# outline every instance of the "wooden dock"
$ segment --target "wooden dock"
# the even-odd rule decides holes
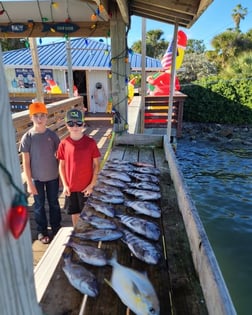
[[[116,158],[122,160],[150,163],[161,169],[160,183],[162,198],[159,203],[162,209],[162,217],[154,220],[160,226],[162,233],[159,241],[159,245],[162,250],[162,257],[158,265],[149,265],[133,257],[126,245],[120,240],[109,242],[102,242],[100,247],[107,251],[110,255],[116,250],[119,263],[134,269],[147,272],[149,278],[156,290],[160,303],[160,315],[179,314],[195,315],[197,314],[204,315],[208,314],[199,282],[198,278],[193,265],[190,248],[186,234],[182,216],[178,208],[176,193],[170,175],[168,166],[164,156],[164,151],[162,147],[156,147],[149,140],[154,136],[147,136],[150,146],[143,147],[143,141],[139,139],[139,145],[126,145],[113,148],[110,159]],[[129,315],[133,314],[120,300],[113,290],[105,283],[104,279],[110,279],[111,275],[111,266],[100,267],[88,266],[88,269],[92,271],[97,277],[99,284],[99,295],[96,299],[84,296],[70,285],[62,270],[63,260],[61,257],[44,294],[41,294],[40,304],[45,314],[50,315],[70,314],[73,315],[88,315],[92,314],[103,315],[121,315],[125,314]],[[80,219],[75,230],[82,231],[85,227],[85,222]],[[160,136],[159,145],[162,146],[162,139]],[[122,209],[121,205],[116,207]],[[42,274],[38,278],[43,278]]]

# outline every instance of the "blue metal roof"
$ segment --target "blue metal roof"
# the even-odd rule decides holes
[[[86,70],[84,69],[93,70],[107,70],[111,69],[111,47],[103,42],[85,38],[70,39],[72,66],[73,70]],[[54,68],[67,69],[68,67],[67,62],[66,41],[64,40],[60,42],[37,46],[39,62],[42,68]],[[24,48],[16,50],[3,52],[3,60],[4,66],[13,67],[25,67],[27,68],[32,67],[32,60],[31,53],[29,48]],[[141,54],[134,53],[129,55],[129,61],[131,65],[131,69],[134,71],[141,71]],[[151,71],[162,70],[161,61],[150,57],[146,57],[146,70]]]

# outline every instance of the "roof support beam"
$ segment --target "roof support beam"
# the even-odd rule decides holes
[[[128,5],[128,1],[124,0],[116,0],[121,14],[124,22],[128,27],[129,24],[129,12]]]

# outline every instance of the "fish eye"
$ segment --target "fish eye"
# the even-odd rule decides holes
[[[149,310],[150,314],[155,314],[155,310],[152,306]]]

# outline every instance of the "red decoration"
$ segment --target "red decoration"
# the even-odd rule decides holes
[[[20,237],[26,226],[28,219],[28,213],[26,205],[26,203],[23,196],[19,195],[15,199],[11,207],[8,212],[8,226],[14,238],[17,239]]]

